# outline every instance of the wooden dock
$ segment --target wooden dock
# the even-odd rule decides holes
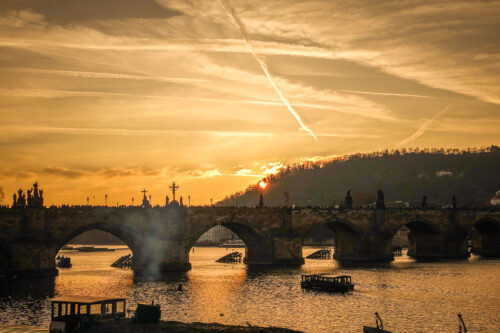
[[[131,268],[132,266],[133,256],[130,254],[126,255],[121,257],[112,264],[111,263],[111,267],[120,268]]]
[[[233,252],[226,255],[217,260],[216,262],[221,263],[234,263],[241,262],[242,260],[242,253],[235,251],[237,252]]]
[[[47,328],[32,327],[26,326],[0,326],[0,333],[49,333],[49,329]]]
[[[306,257],[306,259],[323,260],[331,259],[332,251],[329,249],[322,249],[313,253]]]

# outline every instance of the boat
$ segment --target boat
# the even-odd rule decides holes
[[[81,328],[88,327],[94,322],[125,317],[126,299],[122,298],[107,298],[83,296],[68,296],[64,297],[51,298],[51,320],[49,333],[68,333],[75,332]]]
[[[322,274],[318,275],[314,274],[315,275],[302,275],[301,287],[304,289],[317,290],[329,292],[348,292],[354,290],[354,285],[351,281],[351,276],[346,275],[334,276],[326,274]]]
[[[150,304],[142,303],[138,303],[137,306],[136,311],[132,320],[133,322],[148,323],[158,323],[161,317],[161,309],[159,304],[154,305],[154,301]]]
[[[244,248],[245,246],[244,242],[240,239],[231,239],[233,240],[228,240],[220,244],[219,243],[219,247],[230,248]]]
[[[70,257],[58,256],[56,259],[56,266],[60,268],[71,268],[72,266],[71,259]]]
[[[90,246],[87,246],[83,247],[77,247],[73,249],[82,252],[111,252],[115,251],[114,249],[104,248],[98,248]]]
[[[378,313],[379,312],[375,312],[376,326],[376,327],[363,326],[363,333],[392,333],[389,331],[387,331],[383,329],[383,323],[381,318]]]

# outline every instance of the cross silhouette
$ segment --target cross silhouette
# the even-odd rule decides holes
[[[175,180],[172,184],[172,185],[169,186],[169,189],[171,189],[173,194],[173,201],[175,201],[175,193],[176,189],[180,189],[178,188],[180,187],[175,184]]]
[[[149,192],[144,189],[145,190],[141,191],[144,195],[144,197],[146,197],[146,193]]]

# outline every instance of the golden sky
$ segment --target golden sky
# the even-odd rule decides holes
[[[153,203],[163,203],[170,181],[179,182],[181,196],[191,195],[193,204],[203,204],[244,188],[281,165],[313,158],[400,147],[455,147],[484,146],[500,143],[500,1],[408,1],[178,0],[0,0],[0,183],[10,204],[13,191],[39,180],[48,204],[83,204],[89,195],[93,204],[103,204],[106,192],[110,203],[129,204],[132,197],[139,203],[143,187],[150,191]]]

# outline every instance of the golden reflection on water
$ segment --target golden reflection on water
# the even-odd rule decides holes
[[[237,303],[237,300],[240,296],[242,287],[247,277],[246,271],[246,267],[243,263],[229,264],[213,264],[214,258],[217,259],[229,253],[225,248],[195,248],[195,252],[190,254],[190,260],[192,264],[192,272],[188,273],[189,285],[190,290],[193,310],[199,318],[209,322],[220,321],[221,317],[232,317],[233,305]],[[234,249],[243,253],[245,249]],[[196,271],[202,271],[202,274],[196,274]]]
[[[56,278],[55,283],[55,290],[57,294],[62,296],[71,295],[75,295],[117,297],[126,297],[129,290],[132,286],[133,282],[133,271],[129,269],[110,268],[111,264],[120,257],[131,253],[129,249],[122,246],[112,246],[108,245],[105,247],[116,249],[114,252],[94,252],[60,251],[58,255],[71,256],[72,267],[68,269],[63,268],[59,268],[59,274]],[[98,248],[103,246],[95,245]]]
[[[390,264],[355,267],[343,266],[332,260],[309,260],[301,267],[260,270],[250,269],[243,264],[217,264],[215,260],[228,253],[225,248],[195,248],[195,252],[190,255],[192,270],[186,273],[173,275],[159,281],[134,281],[133,272],[127,269],[110,268],[110,264],[128,251],[86,253],[64,252],[72,258],[73,268],[59,270],[60,274],[47,289],[48,294],[53,290],[60,295],[84,295],[118,297],[127,297],[129,309],[133,310],[137,302],[148,302],[154,300],[162,305],[162,320],[214,322],[243,325],[280,326],[311,332],[360,332],[363,325],[373,324],[373,312],[378,311],[384,319],[384,327],[393,332],[452,332],[457,326],[456,314],[461,311],[471,332],[500,332],[500,261],[479,259],[473,256],[470,260],[449,261],[432,263],[418,263],[405,256],[397,258]],[[0,324],[47,326],[50,320],[50,304],[46,293],[33,289],[44,284],[33,281],[28,284],[18,283],[18,293],[14,294],[10,288],[7,294],[10,298],[0,298]],[[313,273],[346,274],[352,276],[356,291],[346,296],[304,291],[300,289],[300,275]],[[304,257],[317,249],[304,247],[303,252]],[[183,283],[184,291],[177,291],[177,285]]]

